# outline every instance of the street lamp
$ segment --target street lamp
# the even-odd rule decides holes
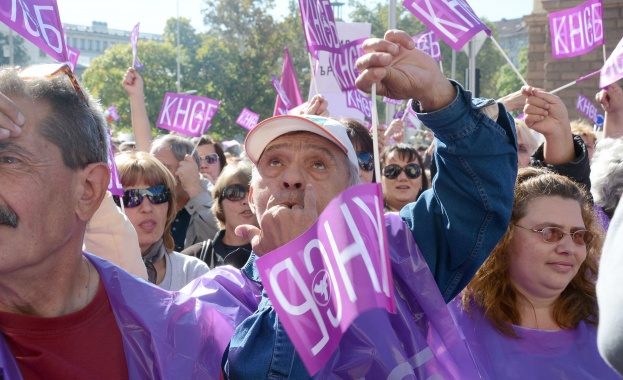
[[[179,10],[179,0],[176,0],[177,14],[177,79],[176,83],[177,89],[177,93],[181,93],[181,85],[180,64],[180,39]]]

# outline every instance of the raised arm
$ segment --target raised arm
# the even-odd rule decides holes
[[[8,98],[4,94],[0,93],[0,141],[9,137],[18,137],[21,133],[21,126],[23,126],[25,122],[25,118],[21,112],[17,108],[15,104]]]
[[[138,74],[134,68],[130,67],[127,71],[122,82],[122,86],[128,94],[130,98],[132,121],[132,127],[135,139],[137,150],[150,153],[152,138],[151,128],[146,108],[144,96],[144,83],[142,77]]]
[[[605,112],[604,127],[604,131],[603,138],[618,138],[623,137],[623,91],[618,84],[615,83],[608,86],[608,88],[603,90],[596,94],[596,99],[601,105]]]

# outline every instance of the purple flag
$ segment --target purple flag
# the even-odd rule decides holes
[[[156,126],[165,129],[177,132],[194,137],[199,137],[208,129],[212,120],[220,105],[220,102],[207,98],[193,95],[172,93],[166,92],[163,103]]]
[[[309,52],[314,52],[318,50],[322,50],[335,53],[339,53],[340,43],[338,36],[332,8],[330,0],[299,0],[303,28]]]
[[[66,43],[58,11],[56,0],[4,0],[0,2],[0,21],[58,61],[63,62],[69,61],[68,52]]]
[[[555,59],[572,57],[584,54],[590,51],[595,47],[604,43],[603,15],[602,14],[602,0],[590,0],[573,8],[557,12],[549,13],[550,30],[552,50],[552,57]]]
[[[291,103],[291,107],[295,107],[303,103],[300,93],[298,83],[288,48],[284,46],[284,61],[282,69],[282,75],[279,83],[287,96],[288,99]],[[280,96],[277,96],[273,116],[288,113],[285,105],[282,101]],[[279,112],[284,109],[286,109],[284,113]]]
[[[145,69],[144,67],[137,57],[134,60],[134,65],[137,70],[139,70],[143,71]]]
[[[599,110],[591,101],[591,100],[581,94],[580,93],[576,105],[576,109],[586,116],[590,120],[595,124],[597,120]]]
[[[422,50],[428,54],[432,57],[437,61],[441,61],[441,53],[439,43],[436,34],[432,30],[428,30],[417,35],[412,37],[413,41],[415,42],[418,49]]]
[[[273,85],[273,86],[277,92],[278,96],[285,107],[286,111],[292,108],[294,108],[293,107],[285,91],[281,85],[281,84],[277,78],[277,77],[273,76],[271,81]]]
[[[123,187],[121,183],[120,178],[115,162],[115,155],[112,141],[113,140],[109,139],[108,156],[108,164],[111,174],[108,189],[113,195],[123,196]],[[110,138],[111,136],[111,131],[107,126],[107,132]]]
[[[337,80],[339,86],[342,91],[346,91],[356,89],[355,81],[359,73],[355,65],[357,59],[361,56],[363,51],[361,47],[363,43],[367,38],[361,38],[345,44],[341,46],[338,53],[330,53],[330,64],[334,75]]]
[[[79,50],[68,45],[67,44],[68,54],[69,64],[71,68],[72,72],[75,72],[75,66],[76,68],[78,57],[79,59],[80,52]]]
[[[388,98],[384,96],[382,100],[385,103],[391,104],[399,106],[403,103],[403,100],[397,100]]]
[[[606,62],[601,70],[600,78],[600,82],[599,87],[604,88],[613,83],[617,81],[623,77],[623,38],[617,45],[611,55]]]
[[[393,279],[391,275],[387,239],[384,221],[383,195],[379,184],[366,184],[349,188],[332,200],[311,228],[293,241],[256,260],[256,264],[266,290],[284,327],[310,374],[315,374],[326,362],[339,343],[342,336],[356,317],[365,311],[375,308],[382,308],[394,313]]]
[[[368,97],[363,93],[356,89],[346,91],[347,107],[357,109],[363,113],[367,117],[371,119],[372,116],[371,111],[372,103],[372,99]]]
[[[491,30],[479,19],[465,0],[441,1],[443,0],[404,0],[403,5],[412,13],[456,51],[460,51],[462,47],[478,33],[483,30],[491,37]]]
[[[225,140],[221,142],[221,145],[224,150],[226,150],[232,147],[241,144],[236,140]]]
[[[116,122],[118,121],[120,117],[116,109],[116,107],[115,105],[111,105],[107,110],[114,121]]]
[[[139,34],[139,30],[140,22],[136,24],[131,33],[130,38],[132,50],[133,62],[136,62],[137,56],[137,49]]]
[[[237,124],[248,130],[251,130],[258,123],[260,115],[253,112],[244,107],[236,122]]]

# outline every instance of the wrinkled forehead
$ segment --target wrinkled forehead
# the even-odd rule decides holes
[[[282,147],[298,149],[312,146],[326,149],[331,152],[338,151],[344,154],[340,147],[332,141],[320,135],[306,131],[295,131],[286,133],[277,137],[267,144],[260,158],[268,151]]]

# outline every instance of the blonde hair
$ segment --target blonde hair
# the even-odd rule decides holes
[[[518,138],[522,140],[525,145],[527,145],[530,155],[534,153],[538,147],[539,143],[537,139],[531,129],[526,125],[524,121],[515,118],[515,126]]]
[[[216,182],[212,191],[212,197],[214,201],[211,209],[216,219],[218,227],[221,230],[225,229],[226,225],[226,220],[222,205],[222,201],[221,196],[225,188],[230,185],[238,183],[249,187],[251,179],[251,164],[240,160],[239,162],[231,163],[224,167]]]

